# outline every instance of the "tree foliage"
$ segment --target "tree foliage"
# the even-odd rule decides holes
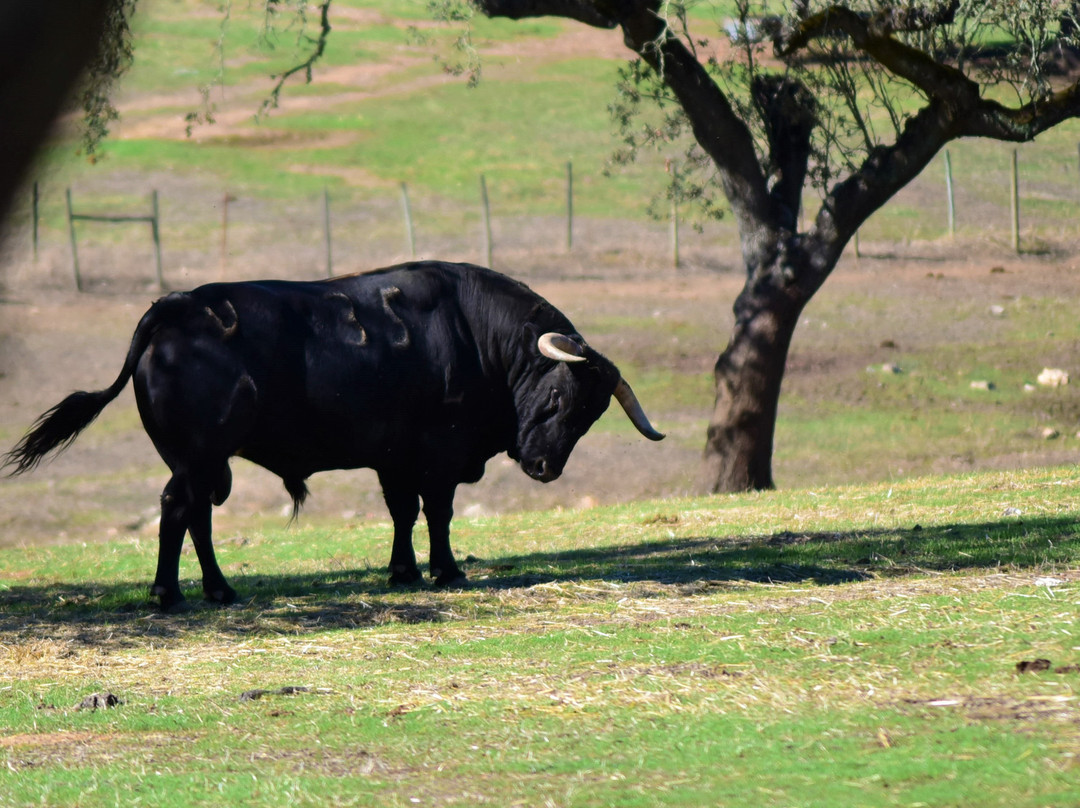
[[[274,83],[255,113],[256,117],[263,117],[279,106],[281,95],[288,81],[300,74],[306,83],[311,83],[315,66],[323,56],[332,30],[330,14],[332,0],[322,0],[313,4],[300,0],[262,0],[263,22],[260,37],[263,46],[270,50],[275,49],[279,38],[287,32],[293,32],[294,50],[298,57],[290,67],[270,76]],[[215,88],[225,88],[225,42],[232,15],[233,0],[224,0],[221,6],[221,23],[214,49],[219,67],[210,81],[199,88],[202,100],[200,108],[189,111],[185,116],[187,135],[191,135],[196,126],[211,124],[215,121],[215,105],[211,97]]]
[[[102,140],[107,136],[109,124],[119,117],[112,100],[114,89],[121,76],[129,69],[135,59],[130,22],[136,8],[137,0],[109,0],[106,8],[101,38],[86,68],[85,74],[75,93],[76,104],[82,110],[83,130],[82,142],[87,154],[93,154]]]
[[[773,148],[779,128],[798,120],[809,135],[809,156],[804,177],[822,195],[834,180],[857,171],[870,154],[896,141],[913,118],[934,98],[934,71],[978,86],[981,98],[1018,102],[1032,110],[1053,104],[1075,62],[1077,4],[1055,0],[988,2],[977,0],[836,3],[808,0],[780,4],[766,0],[735,0],[736,17],[702,22],[703,3],[657,3],[665,24],[664,37],[675,36],[702,65],[750,132],[758,161],[770,181],[782,181],[782,157]],[[632,162],[642,149],[664,152],[669,175],[668,198],[697,203],[708,217],[719,217],[724,209],[716,165],[693,137],[691,120],[665,76],[662,57],[655,66],[640,55],[623,67],[611,111],[621,145],[614,154],[615,164]],[[885,59],[874,57],[872,40],[891,39],[895,52]],[[666,216],[666,209],[653,203],[655,212]]]

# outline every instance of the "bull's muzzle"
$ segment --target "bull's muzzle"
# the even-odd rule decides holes
[[[561,469],[555,467],[547,458],[542,457],[527,462],[523,461],[521,465],[526,474],[532,478],[541,482],[550,482],[558,478],[561,474]]]

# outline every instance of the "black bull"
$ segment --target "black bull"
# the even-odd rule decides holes
[[[641,434],[656,441],[663,437],[651,425],[614,364],[585,344],[567,318],[526,286],[490,270],[468,265],[422,262],[318,282],[267,281],[212,284],[162,298],[149,309],[136,328],[122,371],[108,389],[74,393],[46,413],[5,458],[14,475],[30,470],[50,451],[66,447],[132,379],[143,426],[172,474],[162,494],[158,565],[152,591],[167,610],[183,601],[177,578],[183,536],[189,531],[202,569],[204,593],[208,599],[228,604],[237,597],[217,565],[211,538],[211,511],[228,497],[231,487],[230,456],[242,456],[280,475],[298,510],[307,494],[306,477],[323,470],[369,467],[377,472],[394,525],[390,581],[409,584],[421,578],[410,539],[422,500],[430,538],[430,572],[438,586],[464,578],[450,550],[449,529],[456,485],[480,480],[487,460],[504,450],[533,478],[545,482],[558,478],[574,445],[616,397]]]

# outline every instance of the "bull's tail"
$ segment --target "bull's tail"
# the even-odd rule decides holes
[[[162,321],[162,315],[176,308],[178,295],[171,295],[157,303],[145,314],[136,329],[123,367],[117,378],[108,388],[95,392],[76,391],[40,416],[31,429],[4,458],[0,468],[11,469],[8,476],[15,476],[34,469],[49,453],[66,449],[78,436],[123,389],[133,374],[140,357],[147,347],[154,332]]]
[[[122,384],[97,392],[77,391],[39,417],[32,428],[4,458],[4,469],[11,468],[10,475],[15,476],[34,469],[53,450],[61,451],[71,444],[83,429],[91,423],[110,401],[116,397],[122,388]]]

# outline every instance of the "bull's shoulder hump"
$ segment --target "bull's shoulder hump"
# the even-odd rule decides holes
[[[376,286],[388,284],[399,284],[415,285],[427,283],[437,287],[444,284],[455,285],[463,283],[490,285],[521,290],[528,290],[524,284],[508,276],[491,269],[468,263],[426,260],[405,263],[326,280],[319,283],[334,285],[339,284],[346,286]]]
[[[431,311],[447,305],[455,305],[459,297],[460,277],[453,271],[440,271],[441,265],[434,263],[430,268],[422,264],[408,264],[356,275],[340,277],[321,282],[321,286],[327,295],[342,295],[351,298],[360,306],[366,306],[384,310],[391,302],[395,309],[406,311]]]

